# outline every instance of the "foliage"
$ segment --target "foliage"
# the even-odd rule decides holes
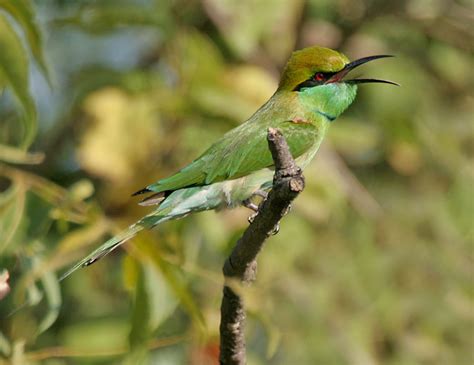
[[[390,78],[402,84],[400,89],[378,85],[361,87],[357,101],[333,126],[316,160],[305,172],[307,188],[260,257],[258,282],[244,294],[251,313],[247,330],[250,364],[469,364],[472,360],[473,303],[472,262],[473,175],[472,18],[474,10],[468,1],[354,1],[212,0],[60,1],[0,0],[0,126],[0,299],[0,364],[203,364],[216,363],[222,264],[233,243],[246,225],[247,210],[200,213],[144,233],[114,254],[58,284],[57,275],[107,237],[146,213],[129,194],[179,169],[225,132],[250,116],[275,90],[279,71],[292,49],[317,44],[341,50],[351,58],[390,52],[398,58],[371,64],[363,71],[372,77]]]

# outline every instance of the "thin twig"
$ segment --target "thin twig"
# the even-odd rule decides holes
[[[257,265],[256,258],[267,238],[272,235],[279,222],[287,212],[293,199],[304,189],[304,178],[301,170],[296,164],[290,152],[286,141],[280,131],[269,127],[267,138],[275,167],[273,187],[268,196],[260,206],[258,214],[238,241],[231,254],[224,264],[223,271],[226,281],[224,285],[221,309],[220,342],[220,363],[226,365],[246,365],[246,351],[244,333],[244,325],[246,316],[242,298],[232,289],[231,280],[237,280],[244,284],[249,285],[255,280]]]

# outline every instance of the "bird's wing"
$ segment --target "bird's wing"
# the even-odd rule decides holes
[[[273,160],[268,146],[267,137],[268,132],[266,128],[261,128],[249,137],[245,136],[237,140],[226,148],[224,152],[218,155],[213,155],[213,159],[206,167],[206,178],[205,183],[208,184],[223,180],[238,178],[259,170],[273,165]],[[296,158],[305,152],[313,145],[317,138],[317,128],[313,125],[309,123],[297,123],[290,121],[284,121],[273,126],[280,130],[286,139],[293,157]]]
[[[238,178],[259,170],[273,165],[272,157],[268,147],[267,136],[267,129],[256,123],[246,124],[225,135],[198,158],[177,173],[167,178],[158,181],[147,187],[148,190],[156,192],[172,191],[186,187],[208,185],[220,181]],[[282,132],[288,144],[293,157],[297,158],[309,149],[317,141],[318,129],[313,124],[299,121],[284,121],[271,124],[272,127],[277,128]]]

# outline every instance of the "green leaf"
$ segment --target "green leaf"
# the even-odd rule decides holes
[[[169,263],[162,258],[153,241],[152,240],[140,238],[146,235],[142,233],[141,237],[135,238],[134,241],[136,246],[144,256],[150,259],[154,268],[160,271],[169,288],[177,299],[179,300],[185,311],[189,314],[193,321],[201,330],[205,330],[205,324],[204,317],[199,307],[193,297],[182,273],[178,267]]]
[[[258,312],[254,314],[260,321],[265,331],[267,336],[266,357],[268,360],[274,357],[281,343],[282,334],[279,330],[277,325],[275,323],[274,319],[271,319],[266,313]]]
[[[47,330],[56,320],[58,316],[61,307],[62,301],[60,290],[59,283],[56,276],[53,272],[47,272],[42,276],[41,280],[46,298],[48,302],[48,311],[40,323],[39,322],[37,333],[39,334]]]
[[[26,52],[21,43],[20,39],[12,27],[3,13],[0,13],[0,73],[11,88],[25,111],[25,115],[21,118],[24,125],[24,139],[21,147],[26,147],[30,145],[36,133],[37,126],[36,121],[36,108],[32,97],[29,91],[28,68],[28,61]]]
[[[170,316],[178,305],[178,301],[174,295],[160,269],[156,267],[153,263],[148,261],[144,262],[140,265],[134,260],[130,256],[126,256],[124,263],[124,273],[129,287],[132,282],[135,289],[135,296],[133,317],[132,322],[133,326],[130,336],[130,343],[132,348],[144,343],[148,340],[152,332],[156,330],[160,324]]]
[[[132,314],[132,327],[129,338],[130,343],[132,348],[139,347],[149,339],[151,333],[149,325],[150,309],[150,305],[147,291],[145,285],[145,277],[143,268],[139,268],[137,272],[137,277],[134,302],[134,306]]]
[[[79,7],[77,11],[70,16],[55,20],[54,24],[58,26],[66,26],[71,25],[78,26],[86,32],[97,33],[112,32],[116,27],[131,26],[152,26],[160,29],[160,31],[167,31],[172,24],[169,22],[170,12],[168,2],[160,2],[158,8],[147,6],[141,6],[123,4],[119,4],[115,2],[98,2],[87,6]]]
[[[11,314],[15,313],[26,307],[33,307],[39,304],[46,297],[48,309],[46,313],[37,325],[35,330],[31,331],[36,336],[44,332],[52,326],[58,317],[62,302],[61,294],[58,280],[53,271],[44,271],[43,269],[45,262],[42,257],[36,255],[27,257],[24,260],[29,271],[15,287],[15,296],[17,303],[21,303],[14,310]],[[30,281],[31,273],[40,272],[39,280],[41,281],[41,286],[31,279]]]
[[[85,357],[95,357],[103,356],[104,351],[107,356],[113,356],[113,353],[119,352],[120,353],[125,352],[127,344],[126,338],[129,327],[128,323],[123,318],[102,318],[91,318],[76,322],[63,327],[58,338],[62,346],[76,351]],[[72,363],[82,364],[87,363],[91,364],[94,362],[86,361],[85,358]],[[116,362],[108,362],[111,363],[118,363]]]
[[[203,314],[194,299],[187,284],[184,279],[182,273],[179,268],[161,259],[157,253],[153,259],[156,264],[160,264],[161,271],[173,291],[175,296],[179,299],[184,308],[192,318],[195,324],[197,324],[201,330],[204,330],[206,326]]]
[[[84,222],[87,218],[87,214],[88,206],[82,201],[77,201],[78,195],[72,195],[69,191],[38,175],[27,172],[23,170],[17,169],[5,164],[0,164],[0,176],[4,176],[10,180],[23,183],[26,189],[35,193],[38,197],[56,207],[50,213],[53,218],[58,219],[65,219],[72,222]],[[81,193],[87,193],[86,190]],[[0,196],[0,205],[1,203],[1,194]]]
[[[2,8],[14,18],[22,28],[34,58],[48,82],[50,83],[49,71],[45,59],[42,47],[43,44],[40,30],[34,19],[34,11],[30,1],[28,0],[18,0],[14,1],[8,0],[0,0],[0,8]]]
[[[35,283],[31,283],[31,284],[27,286],[26,291],[27,298],[26,303],[25,303],[20,306],[26,305],[30,306],[34,306],[41,302],[43,298],[43,293],[38,287]],[[17,295],[17,297],[20,297],[20,291]]]
[[[2,237],[0,241],[0,253],[2,255],[11,242],[18,228],[23,216],[25,205],[25,194],[26,192],[24,187],[17,183],[5,192],[0,195],[0,237]]]
[[[267,47],[275,57],[282,59],[287,56],[295,41],[296,34],[294,26],[305,3],[300,0],[287,1],[281,0],[253,0],[245,1],[223,0],[208,0],[202,3],[204,10],[217,27],[230,48],[239,56],[249,57],[254,52],[263,45]],[[278,42],[275,42],[275,37],[278,37]]]
[[[151,306],[150,311],[149,325],[152,330],[156,330],[162,322],[170,316],[178,305],[178,301],[173,294],[161,271],[157,270],[155,266],[151,264],[144,265],[145,283],[148,294],[149,301]]]

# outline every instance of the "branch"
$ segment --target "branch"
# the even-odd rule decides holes
[[[304,188],[304,178],[301,170],[296,164],[290,153],[287,143],[280,131],[269,127],[267,138],[275,167],[275,171],[272,189],[259,208],[258,214],[239,240],[224,265],[223,272],[226,279],[224,284],[221,308],[220,341],[220,363],[224,365],[246,365],[246,353],[244,333],[245,313],[242,298],[230,287],[230,281],[235,280],[247,285],[251,284],[256,278],[257,263],[256,258],[267,238],[272,235],[279,222],[288,211],[291,203]]]

